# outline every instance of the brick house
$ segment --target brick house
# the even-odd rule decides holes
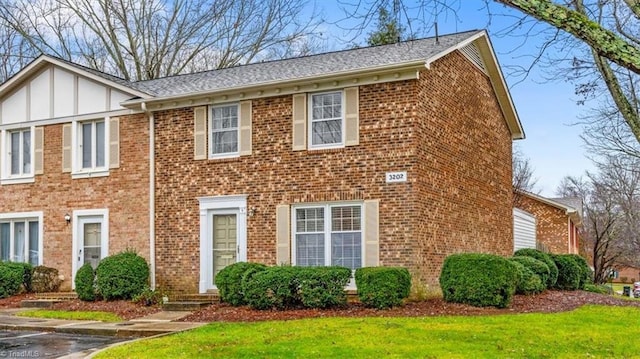
[[[271,264],[367,266],[388,265],[407,267],[423,284],[436,285],[442,262],[448,254],[471,251],[511,255],[513,247],[511,169],[512,140],[525,137],[486,32],[473,31],[391,45],[348,50],[133,83],[44,55],[0,87],[0,149],[0,252],[15,260],[26,260],[27,253],[35,253],[29,260],[59,269],[71,279],[79,265],[133,247],[150,261],[153,285],[175,292],[203,293],[214,288],[215,273],[234,261],[251,261]]]
[[[524,211],[535,218],[535,247],[539,249],[558,254],[579,254],[580,248],[579,231],[582,225],[582,201],[578,198],[548,198],[525,191],[516,191],[515,196],[518,196],[516,203],[517,209]]]

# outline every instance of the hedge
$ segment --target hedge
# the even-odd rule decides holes
[[[309,308],[330,308],[345,305],[347,301],[347,296],[344,289],[351,277],[351,270],[345,267],[333,266],[331,267],[308,267],[301,270],[298,274],[298,280],[300,287],[300,299],[303,306]]]
[[[517,262],[523,265],[534,273],[539,276],[545,288],[547,287],[548,279],[550,275],[550,270],[547,264],[539,260],[532,257],[526,256],[515,256],[509,259],[516,262]]]
[[[559,272],[555,288],[563,290],[576,290],[580,288],[582,274],[582,270],[580,266],[571,255],[564,254],[562,255],[552,255],[553,260],[554,260]]]
[[[297,275],[300,267],[282,266],[284,267],[269,267],[262,271],[255,272],[243,282],[244,293],[245,299],[252,308],[262,310],[275,308],[280,310],[297,307],[300,302],[298,291],[299,284],[297,279]]]
[[[545,290],[546,284],[542,282],[541,278],[535,273],[530,269],[523,264],[518,261],[512,259],[511,258],[512,263],[516,265],[518,274],[518,279],[516,287],[516,293],[525,295],[534,294],[540,293]]]
[[[487,254],[470,253],[468,254],[455,254],[445,258],[440,277],[440,284],[445,301],[469,304],[475,306],[491,306],[502,308],[509,306],[516,289],[518,277],[516,271],[516,265],[503,257]]]
[[[149,268],[145,259],[139,256],[134,251],[125,251],[114,255],[106,257],[100,261],[96,269],[96,283],[98,292],[105,300],[120,299],[131,299],[142,293],[148,285],[149,272]]]
[[[23,282],[23,269],[21,266],[17,266],[10,262],[0,262],[0,298],[5,298],[14,295],[18,293]]]
[[[575,254],[568,255],[577,263],[581,270],[579,289],[584,289],[587,284],[593,284],[593,273],[586,260],[586,259],[579,255]]]
[[[534,258],[539,260],[545,263],[549,268],[550,273],[547,282],[547,288],[553,288],[557,280],[558,276],[558,269],[555,263],[550,254],[545,253],[536,249],[524,248],[526,249],[520,249],[514,253],[514,256],[526,256]]]
[[[409,272],[406,268],[396,267],[366,267],[357,269],[355,273],[356,286],[359,299],[365,306],[380,309],[389,308],[403,304],[403,300],[409,296],[411,287],[411,276]]]
[[[215,277],[215,283],[219,292],[221,301],[228,303],[234,306],[238,306],[247,304],[245,299],[242,281],[245,274],[249,271],[257,271],[265,269],[265,265],[257,263],[241,262],[237,262],[226,267],[219,272]]]

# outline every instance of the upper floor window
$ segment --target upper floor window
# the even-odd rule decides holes
[[[119,137],[120,121],[118,117],[110,117],[99,119],[67,123],[62,126],[62,172],[71,172],[74,178],[108,176],[110,169],[119,168],[120,158],[120,144]]]
[[[8,261],[29,263],[35,266],[41,264],[40,247],[41,242],[40,223],[40,218],[16,218],[0,219],[0,261]]]
[[[309,140],[312,147],[333,147],[343,145],[344,122],[343,107],[343,91],[336,92],[312,94],[310,94],[310,109]]]
[[[79,154],[79,167],[83,170],[90,170],[101,169],[105,167],[105,155],[106,151],[105,130],[105,120],[95,120],[97,121],[82,122],[79,124],[78,139],[78,143],[80,147]]]
[[[31,129],[21,129],[23,130],[10,131],[8,136],[9,148],[8,155],[10,166],[10,176],[25,176],[32,175],[31,156],[32,152]]]
[[[231,156],[238,155],[238,136],[239,132],[238,113],[238,105],[228,105],[211,107],[210,126],[210,157],[216,157]]]
[[[35,175],[43,174],[43,149],[44,143],[43,139],[44,127],[30,127],[28,128],[6,130],[0,131],[0,184],[11,184],[30,183],[35,181]]]

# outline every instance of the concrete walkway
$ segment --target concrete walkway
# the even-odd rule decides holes
[[[22,317],[14,316],[18,312],[32,309],[17,308],[19,309],[10,309],[0,310],[0,330],[17,330],[40,331],[75,334],[124,337],[145,337],[182,331],[200,327],[207,323],[187,322],[176,322],[172,321],[190,314],[190,312],[181,312],[163,311],[144,317],[123,322],[109,323],[97,321],[65,320]]]

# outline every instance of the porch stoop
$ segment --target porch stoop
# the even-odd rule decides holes
[[[51,292],[47,293],[36,293],[36,299],[32,299],[26,300],[21,301],[20,306],[24,308],[51,308],[54,304],[66,301],[77,299],[77,294],[74,292]]]
[[[162,307],[164,311],[195,311],[214,303],[219,302],[219,296],[217,291],[212,291],[202,294],[177,294],[169,296],[169,302],[164,303]]]

